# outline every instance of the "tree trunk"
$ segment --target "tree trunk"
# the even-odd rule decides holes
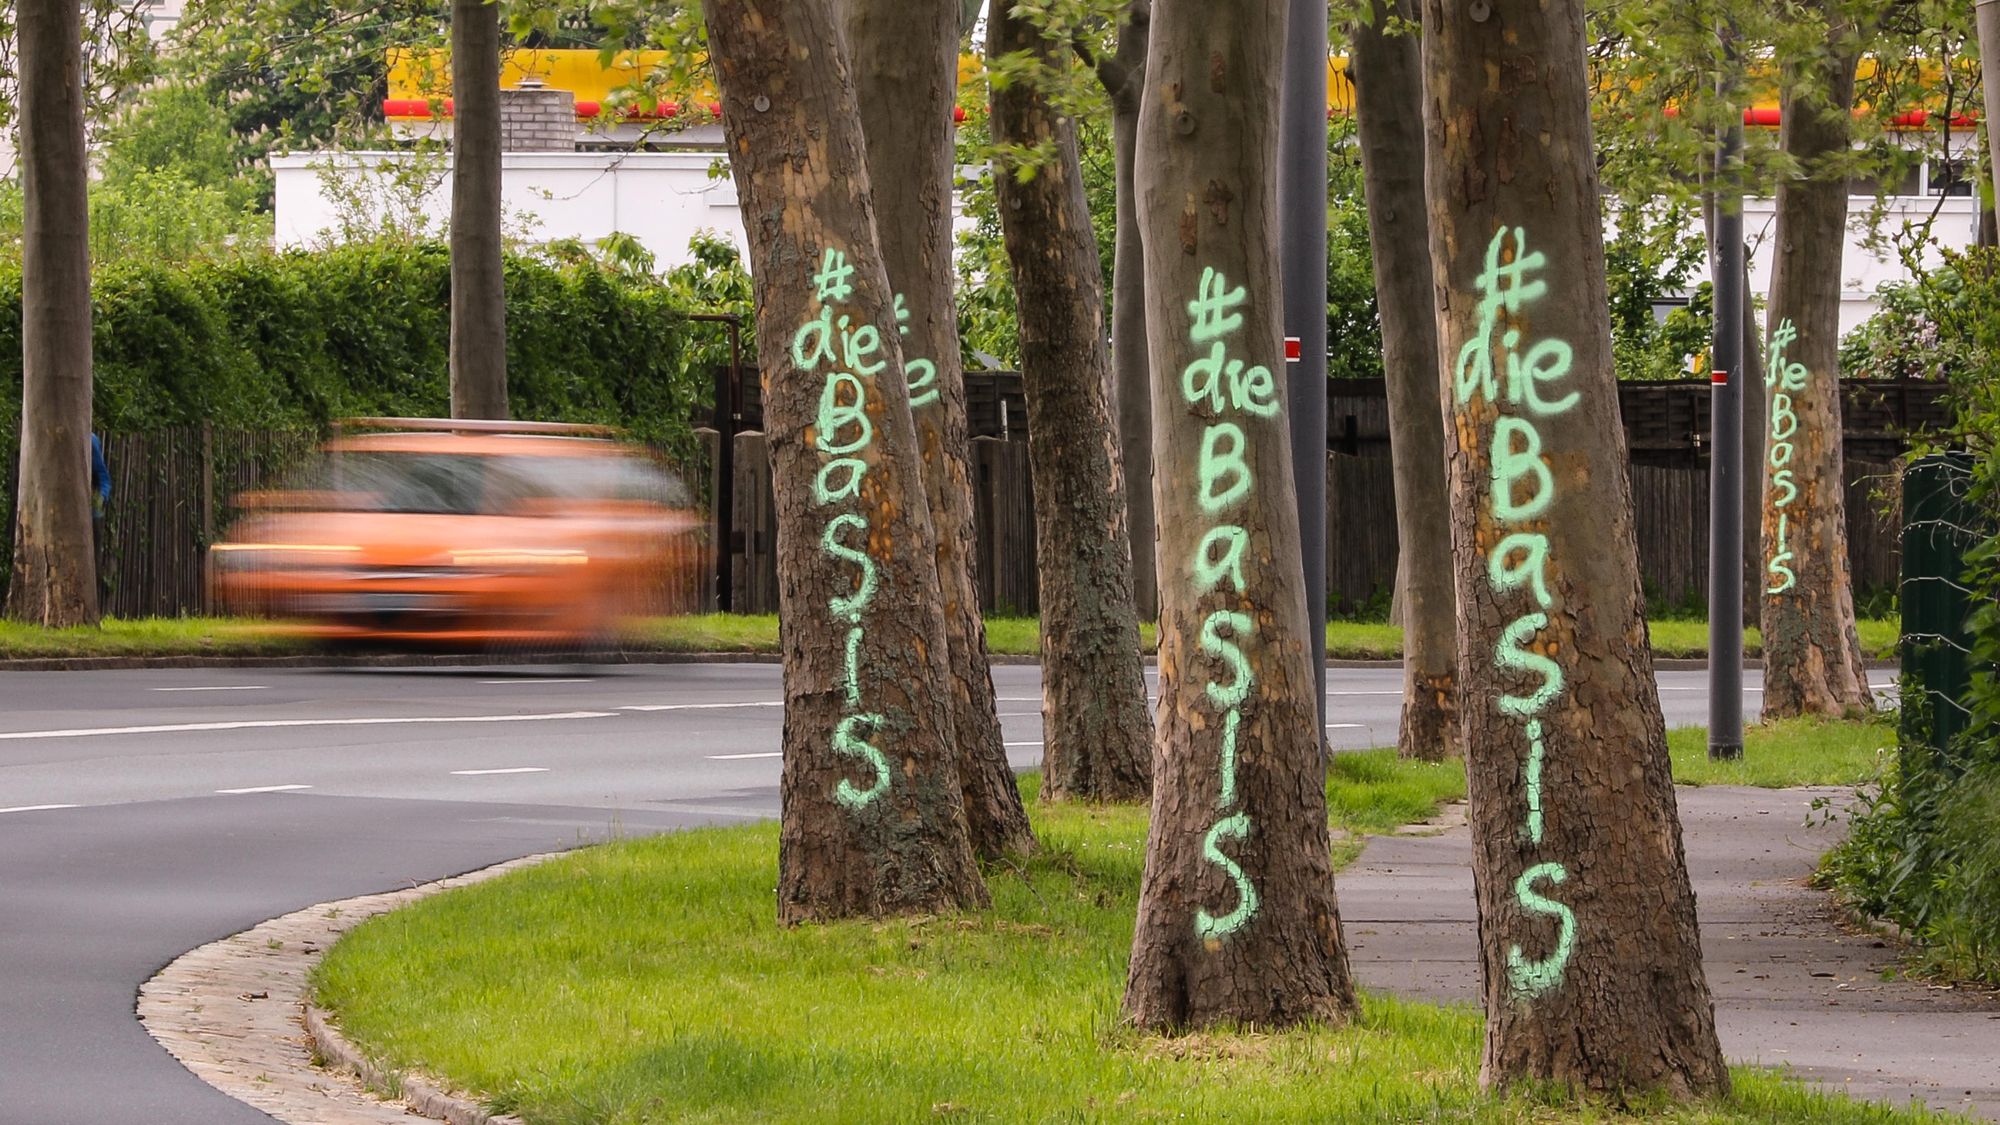
[[[1119,34],[1112,68],[1098,68],[1112,106],[1116,218],[1112,288],[1112,379],[1131,548],[1134,605],[1141,620],[1158,620],[1158,583],[1153,502],[1151,380],[1146,337],[1145,278],[1139,219],[1134,202],[1134,160],[1150,30],[1150,0],[1132,0]]]
[[[890,282],[897,293],[902,352],[910,383],[926,498],[937,541],[937,566],[945,618],[953,730],[967,823],[976,853],[989,857],[1031,849],[1035,841],[1009,764],[999,723],[973,564],[975,538],[962,356],[953,301],[952,230],[955,160],[952,117],[958,73],[959,12],[930,0],[846,0],[845,20],[876,208],[878,240]]]
[[[87,195],[88,173],[83,110],[80,9],[72,0],[20,0],[17,9],[20,150],[24,199],[22,265],[23,404],[19,434],[20,460],[12,577],[7,600],[7,616],[26,623],[60,628],[97,623],[99,613],[91,514],[92,337]]]
[[[1330,868],[1318,711],[1285,405],[1276,215],[1277,104],[1284,17],[1281,5],[1160,0],[1156,8],[1136,161],[1154,384],[1155,493],[1161,563],[1160,690],[1151,824],[1124,1007],[1133,1023],[1155,1029],[1233,1023],[1265,1026],[1347,1018],[1355,1007]]]
[[[453,418],[507,419],[506,340],[501,198],[500,47],[499,7],[493,0],[453,0],[451,29],[454,114],[450,236],[451,270],[449,362],[451,410]]]
[[[1803,176],[1778,186],[1776,250],[1767,322],[1765,464],[1769,476],[1762,505],[1765,563],[1762,574],[1763,717],[1767,720],[1807,713],[1840,714],[1872,703],[1856,629],[1847,546],[1838,351],[1838,322],[1848,189],[1831,157],[1846,155],[1855,81],[1855,57],[1831,53],[1818,63],[1826,101],[1798,95],[1790,82],[1781,104],[1781,147],[1797,162]]]
[[[1053,159],[1018,174],[1005,166],[996,170],[997,205],[1015,285],[1036,519],[1043,681],[1044,795],[1050,799],[1139,802],[1150,793],[1152,733],[1137,622],[1132,599],[1132,559],[1126,524],[1126,493],[1107,401],[1110,361],[1104,337],[1101,269],[1084,192],[1073,124],[1060,116],[1030,79],[993,89],[991,126],[995,144],[1054,149]],[[992,11],[987,27],[987,51],[994,58],[1032,51],[1049,67],[1070,47],[1042,40],[1034,27],[1002,3]]]
[[[1392,0],[1370,19],[1366,8],[1353,27],[1351,64],[1383,343],[1400,554],[1396,606],[1404,632],[1404,698],[1398,744],[1402,755],[1433,761],[1461,755],[1456,708],[1456,607],[1450,560],[1449,503],[1438,400],[1438,354],[1424,194],[1421,55],[1416,34],[1386,34],[1378,21],[1417,19],[1413,0]]]
[[[776,492],[785,696],[778,897],[781,922],[983,906],[988,901],[969,840],[954,749],[946,634],[920,456],[901,357],[892,290],[877,246],[862,131],[840,31],[826,5],[776,0],[710,0],[704,7],[731,160],[751,249],[766,422]]]
[[[1759,625],[1762,599],[1762,498],[1765,485],[1764,450],[1767,404],[1756,383],[1748,383],[1742,396],[1742,508],[1743,622],[1746,627]],[[1750,280],[1751,248],[1745,246],[1742,291],[1747,297],[1743,320],[1742,368],[1745,373],[1763,371],[1762,335],[1758,327]]]
[[[1487,1025],[1481,1080],[1491,1087],[1538,1080],[1611,1095],[1703,1096],[1727,1088],[1683,853],[1638,575],[1628,471],[1613,372],[1599,205],[1587,98],[1583,5],[1577,0],[1494,0],[1470,6],[1423,0],[1428,202],[1449,448],[1461,694]]]

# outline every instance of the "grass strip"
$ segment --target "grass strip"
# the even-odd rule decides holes
[[[1687,785],[1734,785],[1770,788],[1809,786],[1855,786],[1879,779],[1894,759],[1897,736],[1893,711],[1865,719],[1847,720],[1812,716],[1745,725],[1744,757],[1736,761],[1718,762],[1709,759],[1706,726],[1682,726],[1666,732],[1675,782]]]
[[[129,656],[286,655],[311,651],[308,644],[255,621],[213,618],[154,618],[127,620],[107,618],[100,627],[54,630],[0,621],[0,659],[73,658]],[[648,619],[633,625],[625,641],[633,650],[679,653],[775,653],[779,652],[777,615],[706,614]],[[1373,622],[1333,621],[1326,627],[1328,657],[1336,659],[1393,660],[1401,658],[1402,630],[1395,625]],[[1707,624],[1697,620],[1664,620],[1650,623],[1655,656],[1672,658],[1701,657],[1706,654]],[[1032,657],[1039,653],[1039,623],[1035,618],[993,617],[986,620],[988,650],[997,656]],[[1859,631],[1864,651],[1874,658],[1895,658],[1900,622],[1887,618],[1860,620]],[[1153,652],[1157,633],[1151,623],[1141,623],[1142,647]],[[1746,653],[1754,657],[1759,651],[1757,630],[1746,630]]]
[[[1626,1119],[1597,1107],[1543,1094],[1490,1098],[1477,1085],[1481,1014],[1370,995],[1353,1025],[1268,1032],[1218,1030],[1174,1039],[1140,1034],[1121,1023],[1118,1007],[1135,914],[1147,816],[1142,808],[1042,805],[1025,783],[1042,846],[1035,856],[990,870],[993,909],[971,914],[779,928],[774,920],[775,823],[692,831],[601,846],[366,922],[335,946],[314,976],[318,1001],[338,1012],[345,1032],[393,1067],[421,1066],[538,1125],[679,1122],[1379,1121],[1421,1119],[1513,1123]],[[1333,826],[1353,832],[1382,830],[1464,792],[1461,769],[1400,761],[1386,750],[1337,756],[1328,787]],[[1815,1093],[1769,1072],[1739,1068],[1731,1097],[1648,1115],[1668,1122],[1916,1123],[1948,1119]]]

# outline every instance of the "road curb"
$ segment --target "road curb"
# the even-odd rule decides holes
[[[458,1125],[523,1125],[518,1117],[489,1115],[475,1101],[450,1091],[423,1075],[382,1069],[346,1040],[323,1012],[308,1004],[309,974],[335,939],[365,920],[445,890],[467,886],[566,854],[555,852],[521,858],[408,889],[318,904],[277,918],[181,955],[140,988],[136,1014],[153,1038],[200,1079],[224,1093],[290,1125],[395,1125],[417,1115]]]

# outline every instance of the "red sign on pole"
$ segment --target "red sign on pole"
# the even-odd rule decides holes
[[[1728,384],[1729,378],[1728,371],[1718,369],[1712,371],[1711,381],[1713,385],[1719,386]]]
[[[1284,341],[1285,349],[1285,357],[1287,362],[1299,362],[1301,358],[1301,339],[1297,337],[1287,336]]]

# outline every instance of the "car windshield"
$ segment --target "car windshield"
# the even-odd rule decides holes
[[[316,489],[339,494],[345,510],[380,512],[473,515],[509,514],[520,511],[524,502],[536,500],[619,500],[682,507],[690,501],[686,489],[675,477],[636,457],[566,457],[374,451],[345,451],[328,458],[319,468]]]

